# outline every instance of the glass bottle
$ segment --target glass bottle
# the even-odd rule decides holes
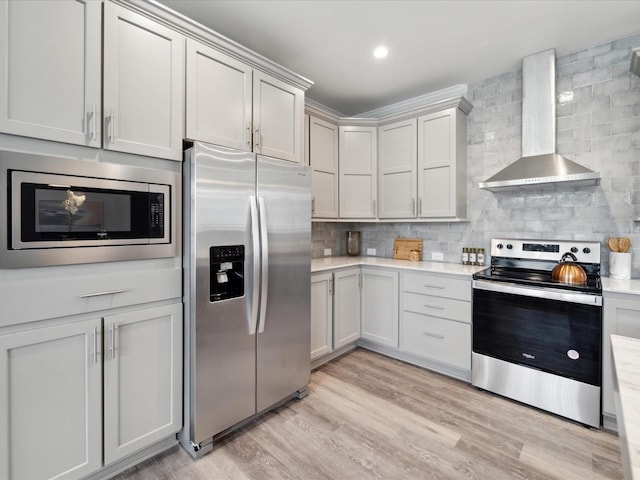
[[[469,252],[469,265],[476,265],[477,259],[477,257],[476,248],[471,248]]]
[[[462,252],[462,264],[464,265],[468,265],[469,261],[469,250],[467,247],[463,247]]]
[[[477,265],[484,265],[485,263],[485,259],[484,248],[480,248],[478,249],[477,258]]]

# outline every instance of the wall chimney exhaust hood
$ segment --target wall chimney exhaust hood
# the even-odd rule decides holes
[[[479,183],[479,188],[495,191],[516,190],[554,185],[577,186],[591,186],[600,184],[600,174],[582,166],[560,155],[555,152],[556,133],[555,96],[555,49],[545,51],[524,57],[523,62],[522,150],[522,157],[483,182]]]

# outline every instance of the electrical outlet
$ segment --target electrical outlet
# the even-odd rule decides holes
[[[367,248],[367,255],[371,256],[375,256],[376,254],[376,249],[374,248]]]
[[[431,259],[434,261],[443,261],[444,259],[444,257],[443,252],[432,252],[431,255]]]
[[[325,248],[324,251],[324,256],[331,256],[332,254],[332,249],[330,248]]]

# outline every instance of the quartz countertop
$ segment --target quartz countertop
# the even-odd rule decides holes
[[[625,480],[640,480],[640,407],[640,348],[640,339],[611,335],[611,341],[614,364],[617,381],[616,396],[619,391],[619,403],[616,398],[616,409],[622,454],[623,465],[625,472]]]
[[[603,291],[611,293],[633,294],[640,295],[640,279],[630,279],[624,280],[616,279],[608,277],[602,277],[602,283]]]
[[[416,262],[405,260],[399,260],[388,258],[378,257],[356,256],[354,257],[348,256],[312,258],[311,269],[312,273],[354,266],[365,266],[393,268],[430,273],[437,273],[466,276],[471,277],[473,274],[488,267],[486,266],[472,266],[453,263],[421,261]]]

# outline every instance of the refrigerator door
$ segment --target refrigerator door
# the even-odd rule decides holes
[[[187,156],[185,167],[185,178],[189,183],[185,189],[186,224],[185,251],[187,310],[186,326],[189,336],[185,360],[192,363],[185,376],[185,408],[190,411],[190,419],[185,411],[185,423],[190,421],[191,441],[198,444],[243,420],[255,414],[255,367],[256,335],[252,331],[252,312],[255,260],[258,232],[252,235],[252,224],[258,222],[251,212],[255,209],[255,155],[196,143]],[[225,276],[210,270],[213,261],[210,257],[215,247],[243,245],[244,250],[244,292],[243,296],[211,302],[211,286]],[[220,264],[213,266],[219,272]]]
[[[310,298],[311,216],[310,169],[306,166],[258,155],[257,175],[263,249],[261,306],[257,347],[257,388],[256,399],[258,412],[266,409],[306,387],[310,378]]]

